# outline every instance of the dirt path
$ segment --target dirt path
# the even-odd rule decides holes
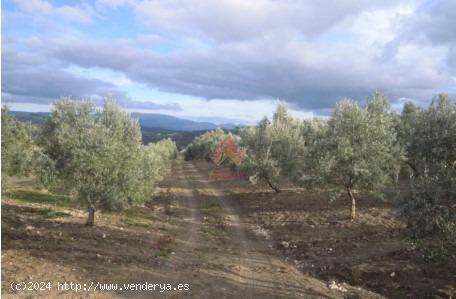
[[[180,190],[179,199],[177,208],[181,210],[183,218],[179,219],[181,228],[182,227],[186,229],[181,232],[177,239],[178,243],[177,242],[176,250],[172,252],[172,256],[168,262],[169,265],[177,271],[185,269],[190,266],[192,261],[194,262],[194,258],[190,258],[193,252],[198,245],[199,238],[199,232],[201,224],[201,216],[200,211],[196,205],[196,201],[194,196],[194,192],[190,186],[189,181],[194,175],[188,164],[180,164],[175,174],[176,180],[180,182],[184,188]],[[178,196],[172,194],[170,196]]]
[[[178,192],[173,195],[183,216],[181,223],[182,230],[177,234],[176,243],[177,247],[169,261],[170,268],[178,273],[176,280],[191,283],[191,290],[185,293],[185,297],[204,298],[232,298],[240,296],[248,298],[318,298],[325,297],[336,298],[343,297],[344,293],[334,290],[330,290],[325,283],[304,275],[275,256],[267,241],[259,239],[249,230],[227,198],[227,194],[214,182],[207,179],[207,175],[199,170],[190,162],[183,162],[175,174],[175,180],[170,186],[171,192]]]

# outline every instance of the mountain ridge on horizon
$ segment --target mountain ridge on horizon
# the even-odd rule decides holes
[[[138,119],[139,123],[142,127],[152,129],[157,128],[169,130],[186,132],[195,131],[213,130],[217,128],[230,129],[240,126],[232,123],[222,124],[218,125],[211,122],[204,121],[204,122],[186,119],[164,114],[154,113],[147,113],[131,112],[132,117]],[[50,112],[38,112],[16,111],[10,111],[11,114],[21,121],[29,121],[40,124],[43,123],[48,116]]]

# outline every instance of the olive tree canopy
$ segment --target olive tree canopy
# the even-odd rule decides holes
[[[403,130],[401,133],[405,147],[407,160],[413,174],[410,181],[410,192],[405,194],[401,203],[401,215],[407,226],[409,234],[418,244],[427,249],[428,253],[439,257],[451,255],[455,258],[456,246],[456,102],[443,93],[434,99],[430,107],[426,109],[421,109],[409,104],[405,106],[402,115],[402,126]]]
[[[152,196],[157,178],[161,173],[160,167],[167,160],[171,159],[165,151],[161,157],[153,148],[143,146],[141,142],[141,132],[137,120],[131,118],[129,113],[121,109],[111,100],[106,100],[102,108],[97,108],[92,102],[77,102],[64,99],[55,103],[43,133],[42,144],[43,148],[42,165],[42,181],[49,185],[63,187],[74,193],[80,204],[86,206],[89,212],[87,224],[93,225],[95,211],[100,209],[104,210],[121,209],[127,206],[143,202]],[[175,147],[174,143],[169,145],[171,153]]]
[[[326,182],[344,187],[351,201],[351,219],[356,218],[356,210],[355,191],[360,188],[370,191],[376,191],[384,187],[392,177],[391,175],[397,171],[398,160],[402,154],[397,144],[393,118],[387,98],[376,92],[368,99],[366,108],[360,107],[356,102],[349,100],[344,100],[337,103],[333,116],[329,121],[323,141],[317,144],[320,148],[316,150],[321,152],[320,159],[318,163],[319,176]]]

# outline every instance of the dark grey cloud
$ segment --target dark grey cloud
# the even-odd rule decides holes
[[[2,92],[2,103],[8,104],[9,103],[29,103],[45,105],[51,104],[58,99],[62,97],[68,97],[75,100],[89,99],[93,101],[98,105],[102,105],[104,97],[111,97],[115,99],[117,103],[121,106],[129,109],[148,110],[159,110],[178,111],[182,111],[182,109],[177,103],[165,104],[160,104],[148,101],[144,102],[139,101],[135,101],[127,99],[122,99],[121,97],[115,96],[111,93],[104,96],[92,96],[88,97],[80,96],[75,97],[67,96],[49,97],[26,95],[15,94],[11,94],[7,92]]]
[[[85,67],[98,67],[111,69],[125,74],[134,81],[141,82],[163,91],[196,96],[208,99],[238,99],[251,100],[269,98],[274,99],[279,98],[307,109],[324,109],[333,107],[335,101],[343,97],[362,99],[375,90],[381,90],[393,98],[406,97],[429,98],[438,91],[433,88],[446,85],[449,79],[447,74],[440,72],[436,66],[419,60],[414,63],[399,61],[391,61],[379,62],[376,57],[367,52],[359,50],[354,47],[346,48],[321,47],[305,41],[289,43],[278,51],[276,45],[264,41],[236,44],[222,44],[206,50],[188,50],[166,54],[134,48],[134,42],[121,41],[122,51],[112,42],[74,40],[69,42],[50,41],[34,44],[34,48],[43,51],[49,56],[67,64],[73,64]]]
[[[136,109],[163,110],[169,110],[178,111],[182,109],[177,103],[164,104],[160,104],[149,101],[142,102],[133,100],[123,91],[113,84],[102,80],[90,78],[82,78],[68,72],[63,69],[66,64],[61,62],[55,63],[52,58],[45,64],[41,58],[43,53],[29,54],[21,54],[9,48],[4,53],[2,59],[2,101],[12,103],[26,103],[49,104],[61,97],[69,97],[77,100],[82,99],[91,99],[99,102],[105,97],[114,97],[119,103],[127,108]]]
[[[7,68],[4,72],[2,83],[2,91],[9,94],[20,96],[33,96],[41,98],[55,99],[64,96],[68,96],[78,98],[88,98],[94,95],[101,94],[119,93],[112,84],[100,80],[94,79],[78,78],[71,74],[61,70],[47,69],[22,69],[24,68],[15,69]]]

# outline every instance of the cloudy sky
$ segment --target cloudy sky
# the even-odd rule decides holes
[[[361,102],[376,89],[388,95],[397,110],[408,99],[422,105],[427,105],[434,94],[441,92],[456,94],[456,1],[392,0],[280,0],[209,0],[169,1],[113,0],[81,1],[3,0],[2,8],[2,101],[17,110],[46,111],[52,101],[62,96],[69,96],[74,99],[89,98],[98,101],[109,94],[130,110],[169,114],[186,118],[222,122],[251,122],[271,113],[279,98],[286,101],[293,114],[300,117],[329,114],[337,100],[347,96]]]

